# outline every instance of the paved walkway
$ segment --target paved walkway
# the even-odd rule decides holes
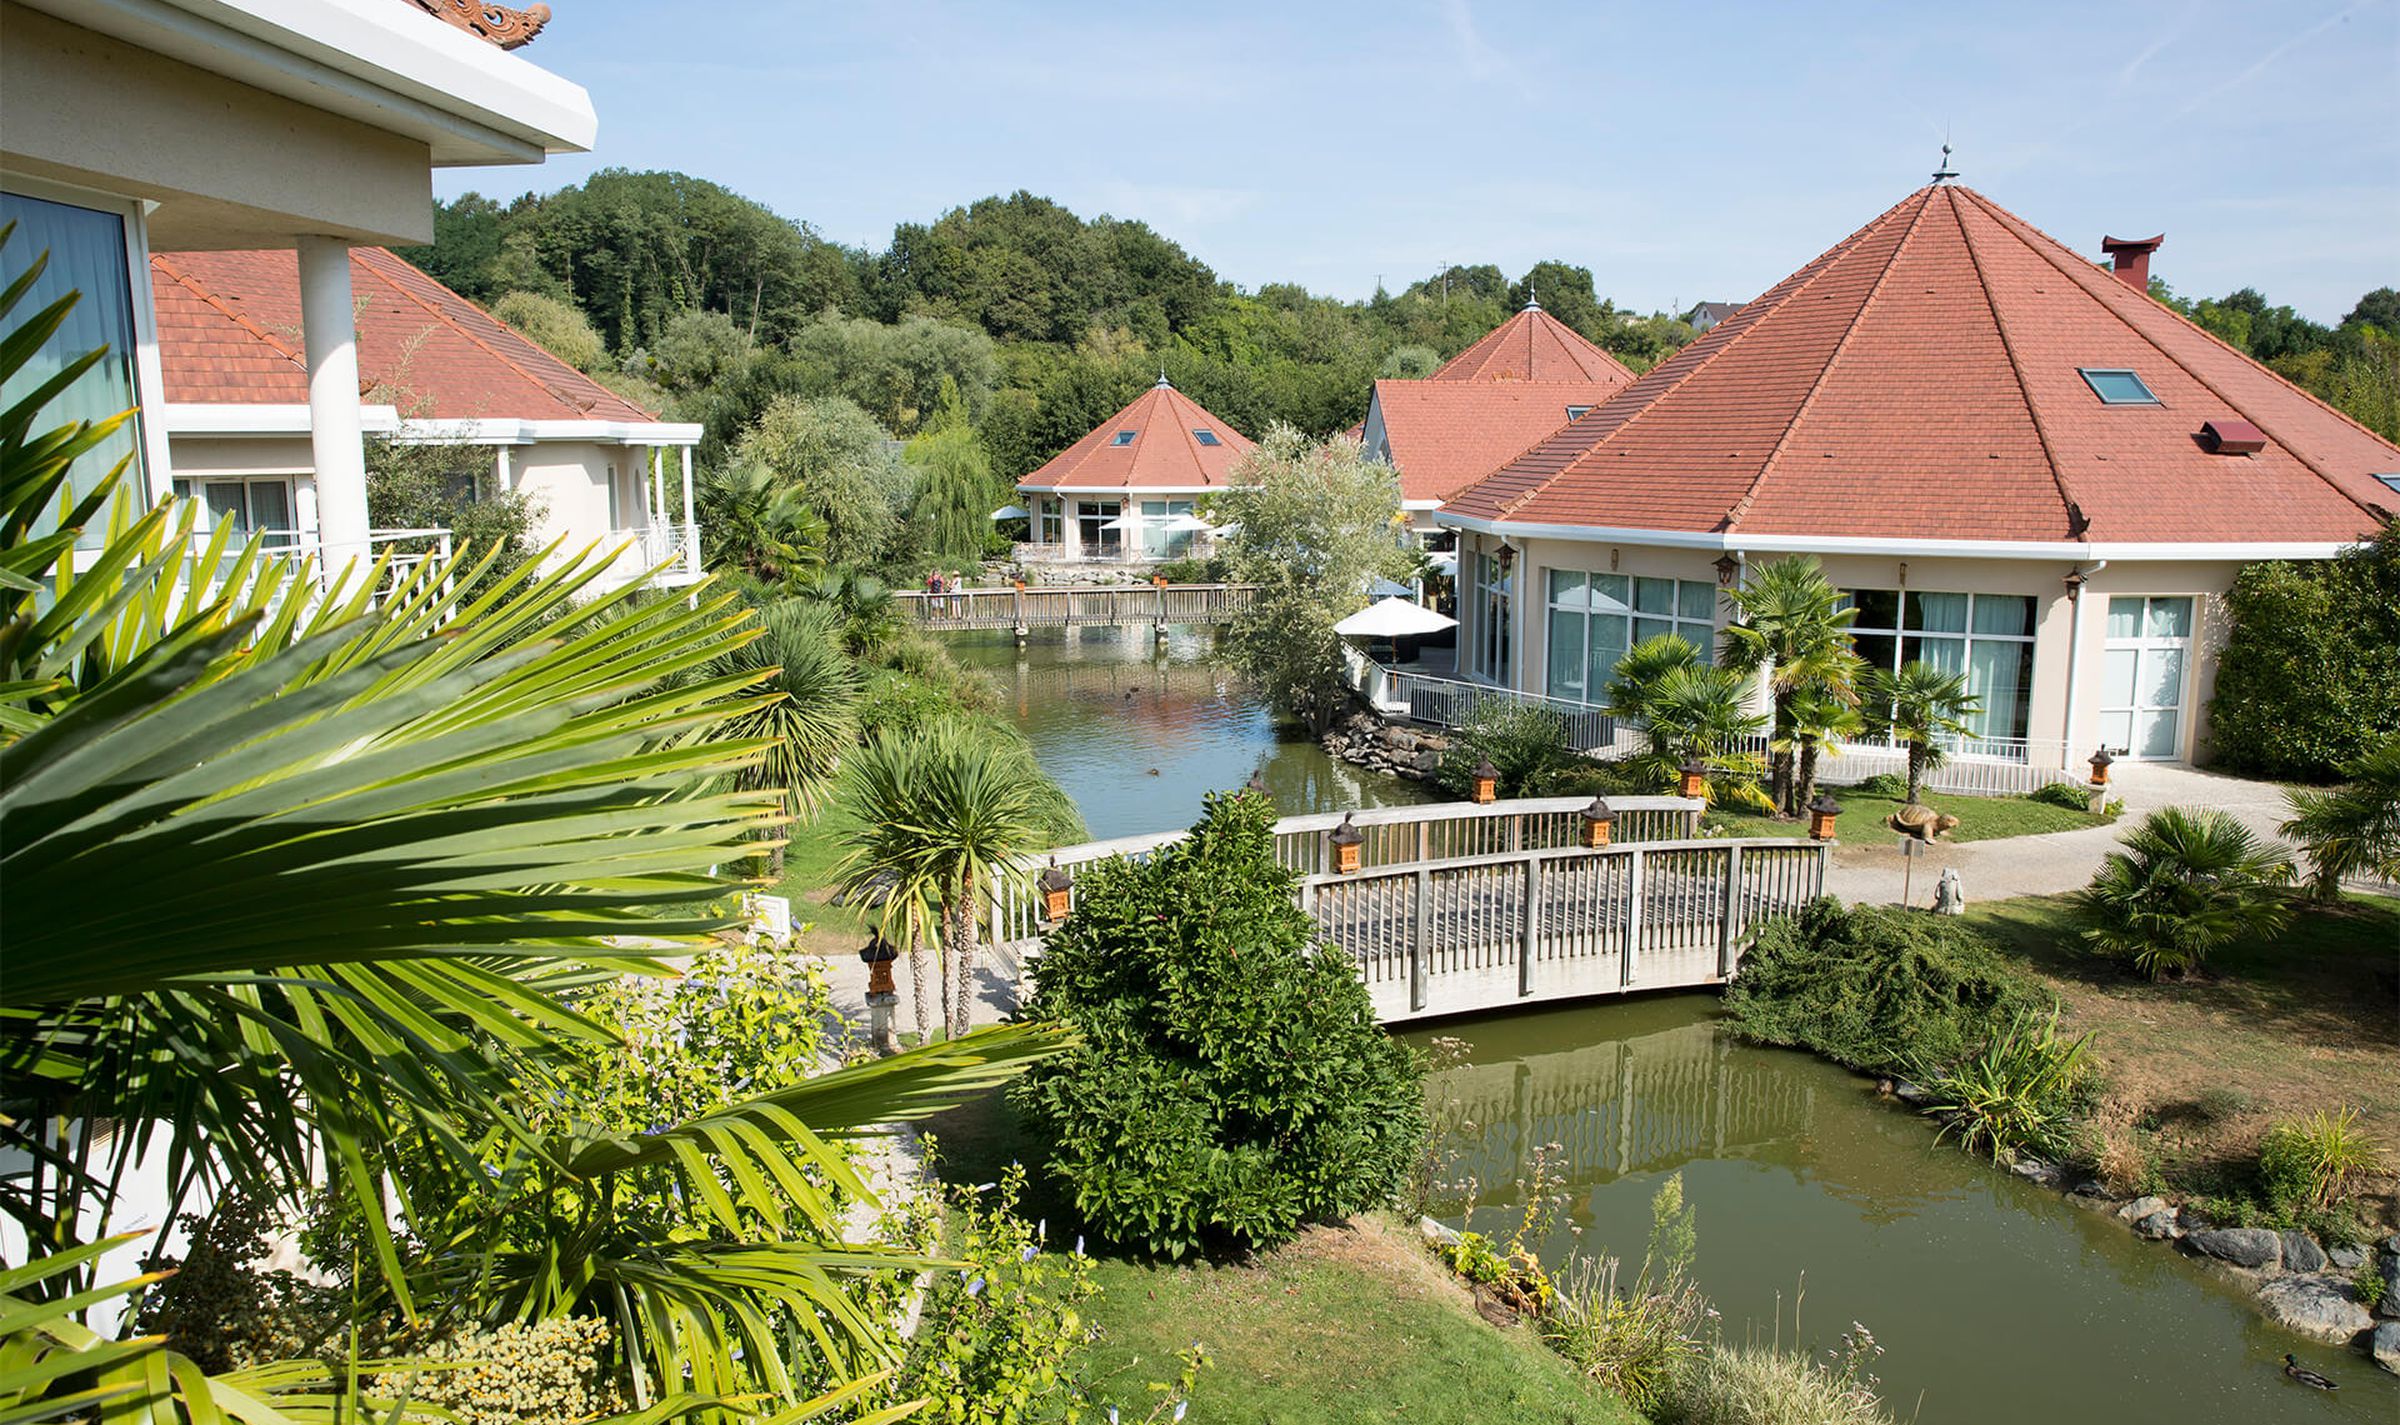
[[[2125,814],[2116,824],[2073,831],[1960,844],[1937,843],[1916,860],[1908,892],[1913,903],[1929,906],[1942,869],[1957,866],[1969,903],[2066,891],[2086,884],[2106,853],[2115,849],[2124,830],[2150,811],[2170,805],[2203,806],[2228,810],[2261,835],[2275,837],[2279,823],[2290,814],[2281,788],[2277,784],[2246,780],[2179,766],[2120,762],[2112,773],[2112,790],[2125,801]],[[1896,835],[1879,827],[1855,830],[1836,850],[1827,889],[1846,900],[1879,904],[1898,903],[1908,869]]]

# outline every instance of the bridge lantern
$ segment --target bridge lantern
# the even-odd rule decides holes
[[[2115,759],[2106,747],[2102,746],[2089,758],[2090,774],[2090,784],[2094,789],[2105,788],[2109,781],[2109,768]]]
[[[1052,924],[1064,923],[1071,911],[1071,878],[1053,859],[1038,878],[1037,885],[1042,895],[1044,919]]]
[[[1477,804],[1490,804],[1495,801],[1498,770],[1486,755],[1472,771],[1472,800]]]
[[[1827,793],[1821,793],[1810,806],[1810,837],[1817,841],[1832,841],[1836,835],[1836,822],[1841,806]]]
[[[1694,756],[1681,765],[1679,772],[1679,795],[1688,798],[1705,798],[1707,791],[1707,769],[1700,757]]]
[[[1602,798],[1596,797],[1581,813],[1583,820],[1583,846],[1588,849],[1603,849],[1611,844],[1616,814]]]
[[[1352,817],[1346,814],[1344,820],[1331,834],[1329,840],[1333,852],[1334,869],[1337,873],[1346,875],[1356,873],[1361,867],[1363,834],[1354,824]]]

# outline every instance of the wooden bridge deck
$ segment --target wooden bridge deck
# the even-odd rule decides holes
[[[1250,605],[1255,585],[1206,584],[1111,587],[1037,587],[965,590],[944,595],[917,591],[899,591],[892,596],[915,625],[931,630],[966,630],[1117,625],[1189,625],[1222,623]]]
[[[1364,838],[1360,871],[1336,873],[1328,839],[1343,817],[1330,813],[1281,819],[1276,828],[1277,857],[1298,875],[1297,894],[1332,943],[1351,955],[1385,1023],[1634,991],[1719,985],[1730,979],[1759,925],[1822,894],[1830,846],[1802,840],[1699,838],[1700,802],[1676,797],[1615,798],[1615,844],[1596,850],[1580,846],[1582,799],[1562,798],[1373,809],[1351,814]],[[1014,961],[1038,952],[1043,923],[1027,876],[1001,887],[991,909],[994,942]],[[1059,848],[1055,863],[1072,878],[1077,868],[1115,856],[1143,857],[1182,838],[1180,832]]]

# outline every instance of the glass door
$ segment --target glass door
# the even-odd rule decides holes
[[[2109,601],[2101,716],[2101,742],[2113,752],[2143,760],[2172,760],[2180,754],[2196,601],[2190,596],[2114,596]]]

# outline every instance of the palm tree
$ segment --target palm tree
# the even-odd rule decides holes
[[[2082,937],[2101,953],[2129,959],[2146,977],[2178,976],[2202,966],[2210,952],[2244,937],[2270,938],[2289,920],[2292,862],[2280,847],[2261,841],[2227,811],[2168,807],[2153,813],[2121,839],[2123,848],[2107,855],[2089,885],[2070,897],[2087,923]]]
[[[1828,689],[1808,688],[1793,699],[1791,706],[1791,732],[1797,751],[1795,803],[1804,809],[1813,803],[1816,793],[1816,777],[1819,760],[1827,745],[1863,731],[1864,719],[1854,702],[1832,694]]]
[[[1652,784],[1669,784],[1682,764],[1696,758],[1709,768],[1708,797],[1712,802],[1729,801],[1771,810],[1757,785],[1758,759],[1741,746],[1764,726],[1765,718],[1746,709],[1748,686],[1740,672],[1703,663],[1699,650],[1676,635],[1661,634],[1636,644],[1620,660],[1607,690],[1607,710],[1613,718],[1639,722],[1644,731],[1645,749],[1630,762]]]
[[[855,657],[871,657],[882,651],[903,628],[903,616],[887,585],[876,576],[860,572],[828,571],[799,586],[798,595],[837,612],[841,645]]]
[[[885,934],[913,948],[931,940],[943,948],[942,992],[947,1030],[952,1038],[965,1034],[971,1021],[973,964],[978,944],[977,925],[998,878],[1019,874],[1024,863],[1051,843],[1056,827],[1055,792],[1022,749],[955,719],[908,738],[877,733],[855,758],[855,807],[862,825],[847,838],[851,849],[838,870],[843,891],[877,899]]]
[[[763,743],[722,734],[757,701],[728,696],[749,679],[688,679],[754,636],[720,593],[700,588],[697,607],[624,589],[577,605],[606,565],[589,559],[483,580],[490,554],[348,579],[326,597],[305,566],[195,535],[189,502],[140,507],[116,470],[69,496],[71,467],[128,417],[37,432],[34,398],[0,426],[0,903],[7,905],[7,973],[0,981],[0,1143],[35,1167],[0,1181],[0,1202],[37,1254],[0,1287],[0,1359],[13,1412],[47,1419],[66,1391],[124,1386],[120,1405],[212,1418],[220,1389],[150,1337],[109,1342],[74,1322],[94,1291],[122,1175],[144,1159],[181,1164],[177,1193],[199,1183],[289,1207],[329,1189],[365,1239],[365,1293],[400,1319],[432,1305],[474,1320],[606,1313],[618,1326],[621,1368],[654,1420],[753,1392],[796,1402],[809,1386],[871,1372],[881,1348],[850,1300],[846,1277],[913,1259],[846,1240],[838,1206],[807,1184],[855,1176],[825,1141],[1009,1075],[1046,1041],[1004,1030],[881,1076],[832,1075],[635,1139],[599,1126],[537,1131],[531,1107],[567,1062],[557,1044],[609,1042],[570,997],[602,976],[658,969],[624,947],[695,945],[723,927],[732,885],[706,872],[782,816],[780,795],[708,790],[767,755]],[[663,1177],[694,1211],[683,1241],[630,1242],[591,1230],[631,1173]],[[356,1386],[303,1362],[225,1382],[290,1414],[357,1419]],[[16,375],[72,310],[69,296],[0,339],[0,380]],[[509,1237],[525,1216],[503,1210],[538,1183],[565,1207],[542,1239]],[[450,1191],[390,1198],[386,1169],[404,1158],[428,1164]],[[89,561],[66,557],[85,527],[107,531]],[[0,293],[1,317],[30,289],[30,275]],[[19,1309],[34,1296],[68,1304],[66,1313]],[[48,1355],[64,1375],[22,1369]]]
[[[763,462],[748,459],[705,472],[697,496],[708,525],[707,561],[712,569],[736,569],[771,584],[807,577],[823,566],[827,531],[823,519],[813,512],[800,488],[781,479]]]
[[[1972,730],[1967,720],[1980,711],[1980,700],[1968,692],[1965,672],[1949,672],[1921,660],[1911,660],[1894,673],[1872,670],[1864,681],[1868,696],[1876,702],[1894,737],[1907,747],[1907,802],[1918,803],[1926,773],[1947,761],[1943,739],[1968,735]]]
[[[2311,868],[2311,889],[2317,900],[2338,901],[2343,879],[2369,875],[2385,881],[2400,881],[2400,736],[2394,736],[2344,768],[2345,785],[2325,790],[2294,789],[2288,794],[2294,815],[2280,826],[2283,835],[2301,843]]]
[[[1838,701],[1855,702],[1862,663],[1851,649],[1849,627],[1856,617],[1813,557],[1793,556],[1752,567],[1746,585],[1726,591],[1734,616],[1721,635],[1719,662],[1747,674],[1766,668],[1774,703],[1772,730],[1774,804],[1783,815],[1800,815],[1801,807],[1795,794],[1793,702],[1808,688]]]
[[[757,614],[761,636],[720,657],[714,670],[725,676],[750,675],[746,688],[773,696],[756,700],[726,727],[727,734],[768,743],[768,754],[736,775],[736,785],[746,791],[770,791],[781,795],[785,815],[795,819],[814,810],[820,794],[838,770],[842,755],[854,742],[861,679],[856,664],[838,648],[831,612],[794,600],[778,600]],[[777,838],[769,851],[769,875],[781,878],[785,845]]]

